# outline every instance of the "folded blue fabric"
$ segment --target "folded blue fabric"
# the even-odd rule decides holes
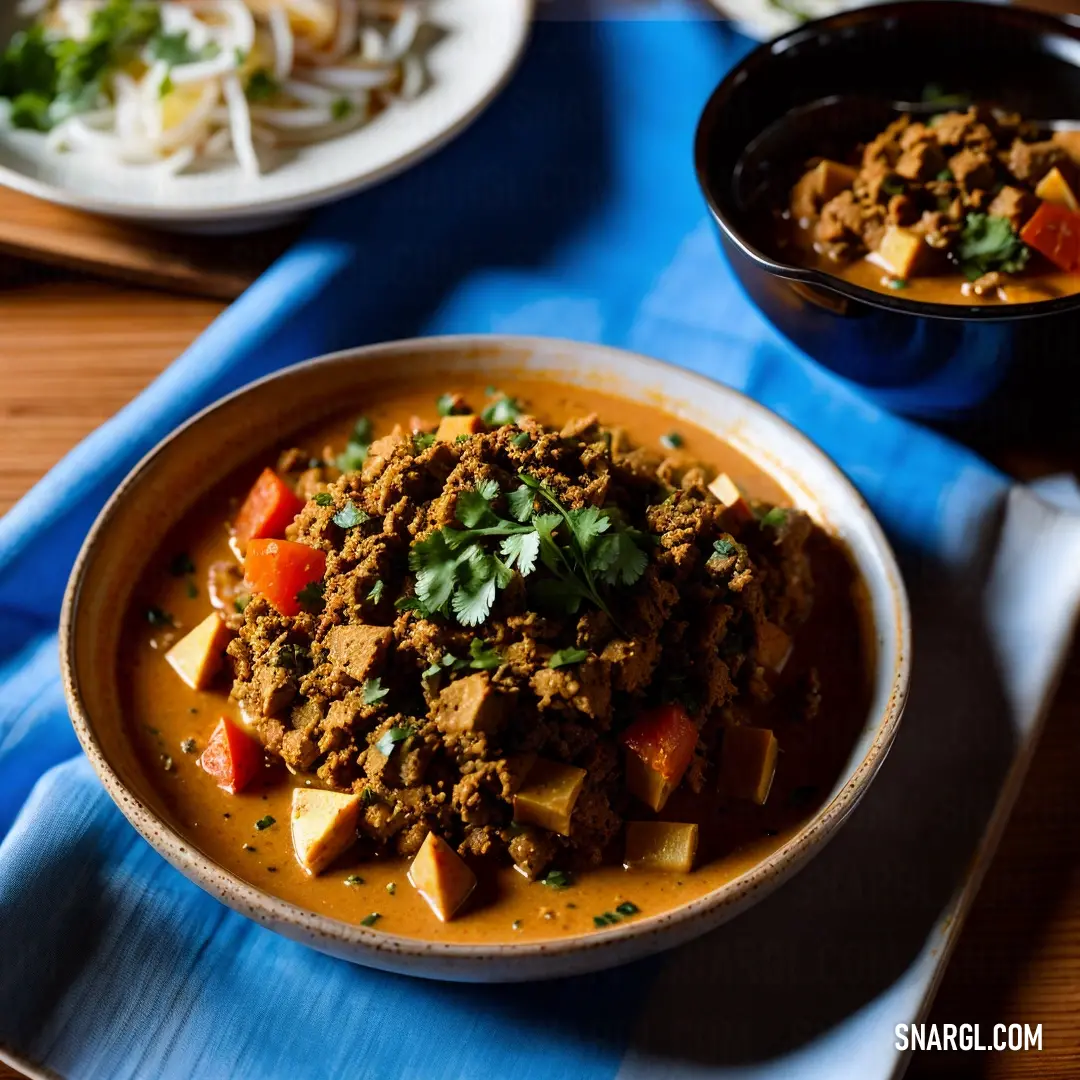
[[[308,234],[141,397],[79,446],[0,523],[0,990],[0,1048],[68,1077],[418,1077],[614,1077],[646,990],[662,960],[558,984],[493,988],[428,983],[355,968],[279,938],[215,902],[164,863],[118,814],[77,749],[60,692],[54,631],[65,580],[84,534],[109,493],[135,461],[175,424],[230,389],[290,362],[341,347],[419,333],[485,330],[552,334],[624,345],[681,363],[735,385],[777,410],[819,442],[854,480],[908,558],[962,564],[1007,489],[1006,480],[968,452],[867,405],[853,391],[797,355],[765,324],[738,289],[716,248],[690,166],[692,135],[699,109],[719,77],[750,45],[716,21],[541,23],[522,71],[486,117],[440,156],[384,187],[322,212]]]

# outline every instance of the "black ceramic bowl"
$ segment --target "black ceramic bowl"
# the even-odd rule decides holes
[[[797,109],[834,95],[918,102],[928,85],[1013,108],[1034,119],[1080,119],[1080,27],[1033,11],[948,0],[886,4],[857,10],[807,24],[755,50],[728,74],[708,101],[698,127],[695,149],[697,175],[733,270],[753,300],[783,334],[816,361],[862,386],[870,396],[895,411],[930,418],[962,418],[1001,404],[1006,381],[1050,386],[1080,368],[1080,295],[1029,304],[990,306],[931,304],[872,292],[819,271],[785,263],[775,256],[763,226],[761,186],[785,182],[809,156],[871,136],[891,117],[867,116],[865,110],[819,114],[800,124]],[[795,111],[796,123],[778,123]]]

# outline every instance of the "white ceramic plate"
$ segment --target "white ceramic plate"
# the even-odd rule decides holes
[[[464,981],[516,981],[579,974],[636,959],[700,936],[756,903],[819,853],[864,795],[892,744],[904,705],[909,674],[910,618],[903,582],[889,546],[868,507],[837,467],[810,441],[764,407],[725,386],[649,358],[598,345],[539,338],[468,336],[393,342],[340,353],[281,371],[223,399],[168,436],[124,480],[90,532],[72,573],[61,619],[60,646],[63,677],[75,731],[107,790],[130,821],[166,859],[210,893],[260,923],[325,952],[370,966],[413,975]],[[845,542],[867,588],[876,642],[872,699],[865,724],[827,802],[788,843],[733,880],[677,908],[596,933],[523,944],[457,944],[400,936],[306,911],[261,891],[210,860],[174,829],[135,756],[123,722],[123,694],[115,658],[122,612],[145,559],[196,498],[269,441],[266,433],[291,431],[332,411],[391,369],[437,380],[456,371],[482,373],[492,382],[521,373],[655,403],[673,415],[719,434],[764,471],[778,478],[794,502]]]
[[[0,183],[28,194],[79,209],[176,228],[210,228],[239,231],[256,227],[367,187],[419,161],[457,134],[490,103],[512,73],[527,41],[534,0],[428,0],[428,19],[442,35],[427,56],[430,85],[413,101],[396,103],[368,124],[335,139],[302,148],[256,180],[248,179],[234,163],[204,172],[175,177],[101,161],[86,153],[59,154],[46,149],[44,136],[31,132],[0,129]],[[7,42],[16,25],[13,2],[0,2],[0,41]]]

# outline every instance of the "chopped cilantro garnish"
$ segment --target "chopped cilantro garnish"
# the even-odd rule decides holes
[[[661,445],[670,450],[678,449],[682,447],[684,443],[682,435],[677,432],[673,431],[663,435],[660,439]]]
[[[463,413],[464,410],[459,406],[459,399],[457,395],[449,393],[445,393],[440,395],[436,402],[437,413],[441,417]]]
[[[499,667],[502,662],[502,656],[492,647],[488,647],[486,643],[478,639],[473,639],[470,643],[470,656],[469,667],[478,670],[492,670]]]
[[[268,814],[255,822],[255,828],[260,831],[264,830],[275,824],[276,820],[273,816]]]
[[[366,916],[361,921],[361,925],[367,927],[373,927],[381,917],[380,913],[374,912]]]
[[[936,180],[940,182],[950,182],[954,180],[954,175],[950,168],[943,168],[936,176]]]
[[[312,610],[322,605],[325,595],[325,584],[321,581],[311,581],[296,594],[296,599],[305,609]]]
[[[292,643],[287,643],[278,647],[274,655],[273,666],[284,668],[297,674],[301,674],[308,669],[310,662],[310,654],[304,646]]]
[[[173,33],[158,32],[150,41],[147,48],[151,59],[163,61],[171,66],[186,64],[212,59],[221,51],[216,43],[210,42],[198,50],[190,46],[187,33],[183,31]]]
[[[573,878],[571,873],[565,870],[555,869],[549,871],[545,877],[541,880],[542,884],[555,889],[564,889],[570,887],[573,883]]]
[[[329,492],[319,492],[314,497],[315,504],[321,507],[328,507],[334,505],[334,498]]]
[[[467,433],[460,433],[455,438],[455,444],[460,444],[464,443],[468,441],[470,437]]]
[[[732,540],[722,537],[714,542],[713,548],[716,555],[722,558],[728,558],[737,554],[737,546]]]
[[[547,667],[555,669],[579,663],[588,658],[588,650],[572,647],[556,651],[550,658]]]
[[[366,599],[373,603],[379,603],[382,597],[385,587],[384,583],[381,579],[377,579],[367,595]]]
[[[370,520],[370,516],[350,499],[342,509],[333,515],[332,520],[335,524],[344,529],[349,529],[365,523]]]
[[[496,427],[516,422],[522,414],[520,402],[515,398],[504,396],[500,396],[491,404],[486,407],[481,414],[485,424]]]
[[[156,606],[151,606],[146,611],[146,617],[149,624],[156,627],[171,626],[175,625],[173,615]]]
[[[528,432],[522,431],[513,436],[511,441],[514,446],[519,449],[523,449],[531,444],[531,437]]]
[[[441,674],[442,669],[438,663],[431,665],[423,671],[421,677],[425,679]]]
[[[908,288],[908,283],[905,279],[899,278],[890,278],[887,283],[889,288],[898,291]]]
[[[960,268],[969,281],[974,281],[985,274],[995,270],[1007,273],[1016,273],[1024,268],[1031,252],[1021,241],[1006,218],[979,213],[968,213],[955,252]]]
[[[414,432],[413,437],[414,448],[418,452],[422,452],[435,444],[436,436],[434,432]]]
[[[361,793],[361,799],[362,805],[367,806],[371,805],[378,801],[379,797],[376,791],[371,786],[365,786]]]
[[[395,746],[411,737],[414,733],[412,728],[404,726],[393,726],[380,737],[373,746],[388,759],[392,754]]]
[[[346,97],[339,97],[331,104],[331,115],[333,120],[338,121],[345,119],[354,111],[353,103]]]
[[[637,914],[641,911],[636,905],[631,902],[623,902],[615,908],[616,913],[625,917]]]
[[[266,68],[258,68],[249,76],[245,89],[246,98],[252,102],[262,102],[274,97],[280,90],[280,84]]]
[[[387,696],[389,689],[382,686],[381,678],[377,677],[373,679],[368,679],[363,683],[362,696],[364,704],[372,705],[377,703]]]
[[[234,607],[237,613],[243,613],[251,600],[251,594],[241,594],[234,599]]]
[[[351,886],[361,885],[365,883],[365,879],[361,876],[357,874],[351,874],[344,879],[344,884]]]
[[[343,472],[349,472],[359,470],[365,462],[372,439],[373,425],[367,417],[360,417],[355,425],[354,429],[344,452],[337,457],[336,462],[338,468]]]
[[[188,554],[182,552],[174,556],[169,565],[169,571],[172,576],[179,577],[194,573],[196,568],[193,562]]]
[[[782,507],[772,507],[761,519],[761,525],[774,528],[782,526],[787,521],[788,515],[788,510]]]
[[[0,55],[0,98],[9,98],[12,103],[10,121],[14,126],[46,131],[67,117],[97,107],[105,95],[105,88],[112,73],[137,59],[140,51],[161,29],[161,16],[158,4],[143,0],[110,0],[90,14],[88,30],[78,39],[62,36],[39,25],[15,34]]]

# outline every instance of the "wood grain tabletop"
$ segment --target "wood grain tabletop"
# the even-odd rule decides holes
[[[1043,1024],[1042,1053],[914,1053],[908,1076],[917,1080],[976,1077],[997,1080],[1080,1077],[1080,782],[1080,658],[1074,656],[1016,811],[948,969],[930,1019],[939,1023],[980,1022],[985,1033],[996,1023]],[[86,280],[55,271],[35,270],[0,259],[0,511],[4,510],[74,444],[138,393],[205,328],[221,309],[220,303]],[[1002,463],[1023,475],[1062,466],[1056,458],[1005,457]],[[0,1064],[0,1080],[21,1076]]]

